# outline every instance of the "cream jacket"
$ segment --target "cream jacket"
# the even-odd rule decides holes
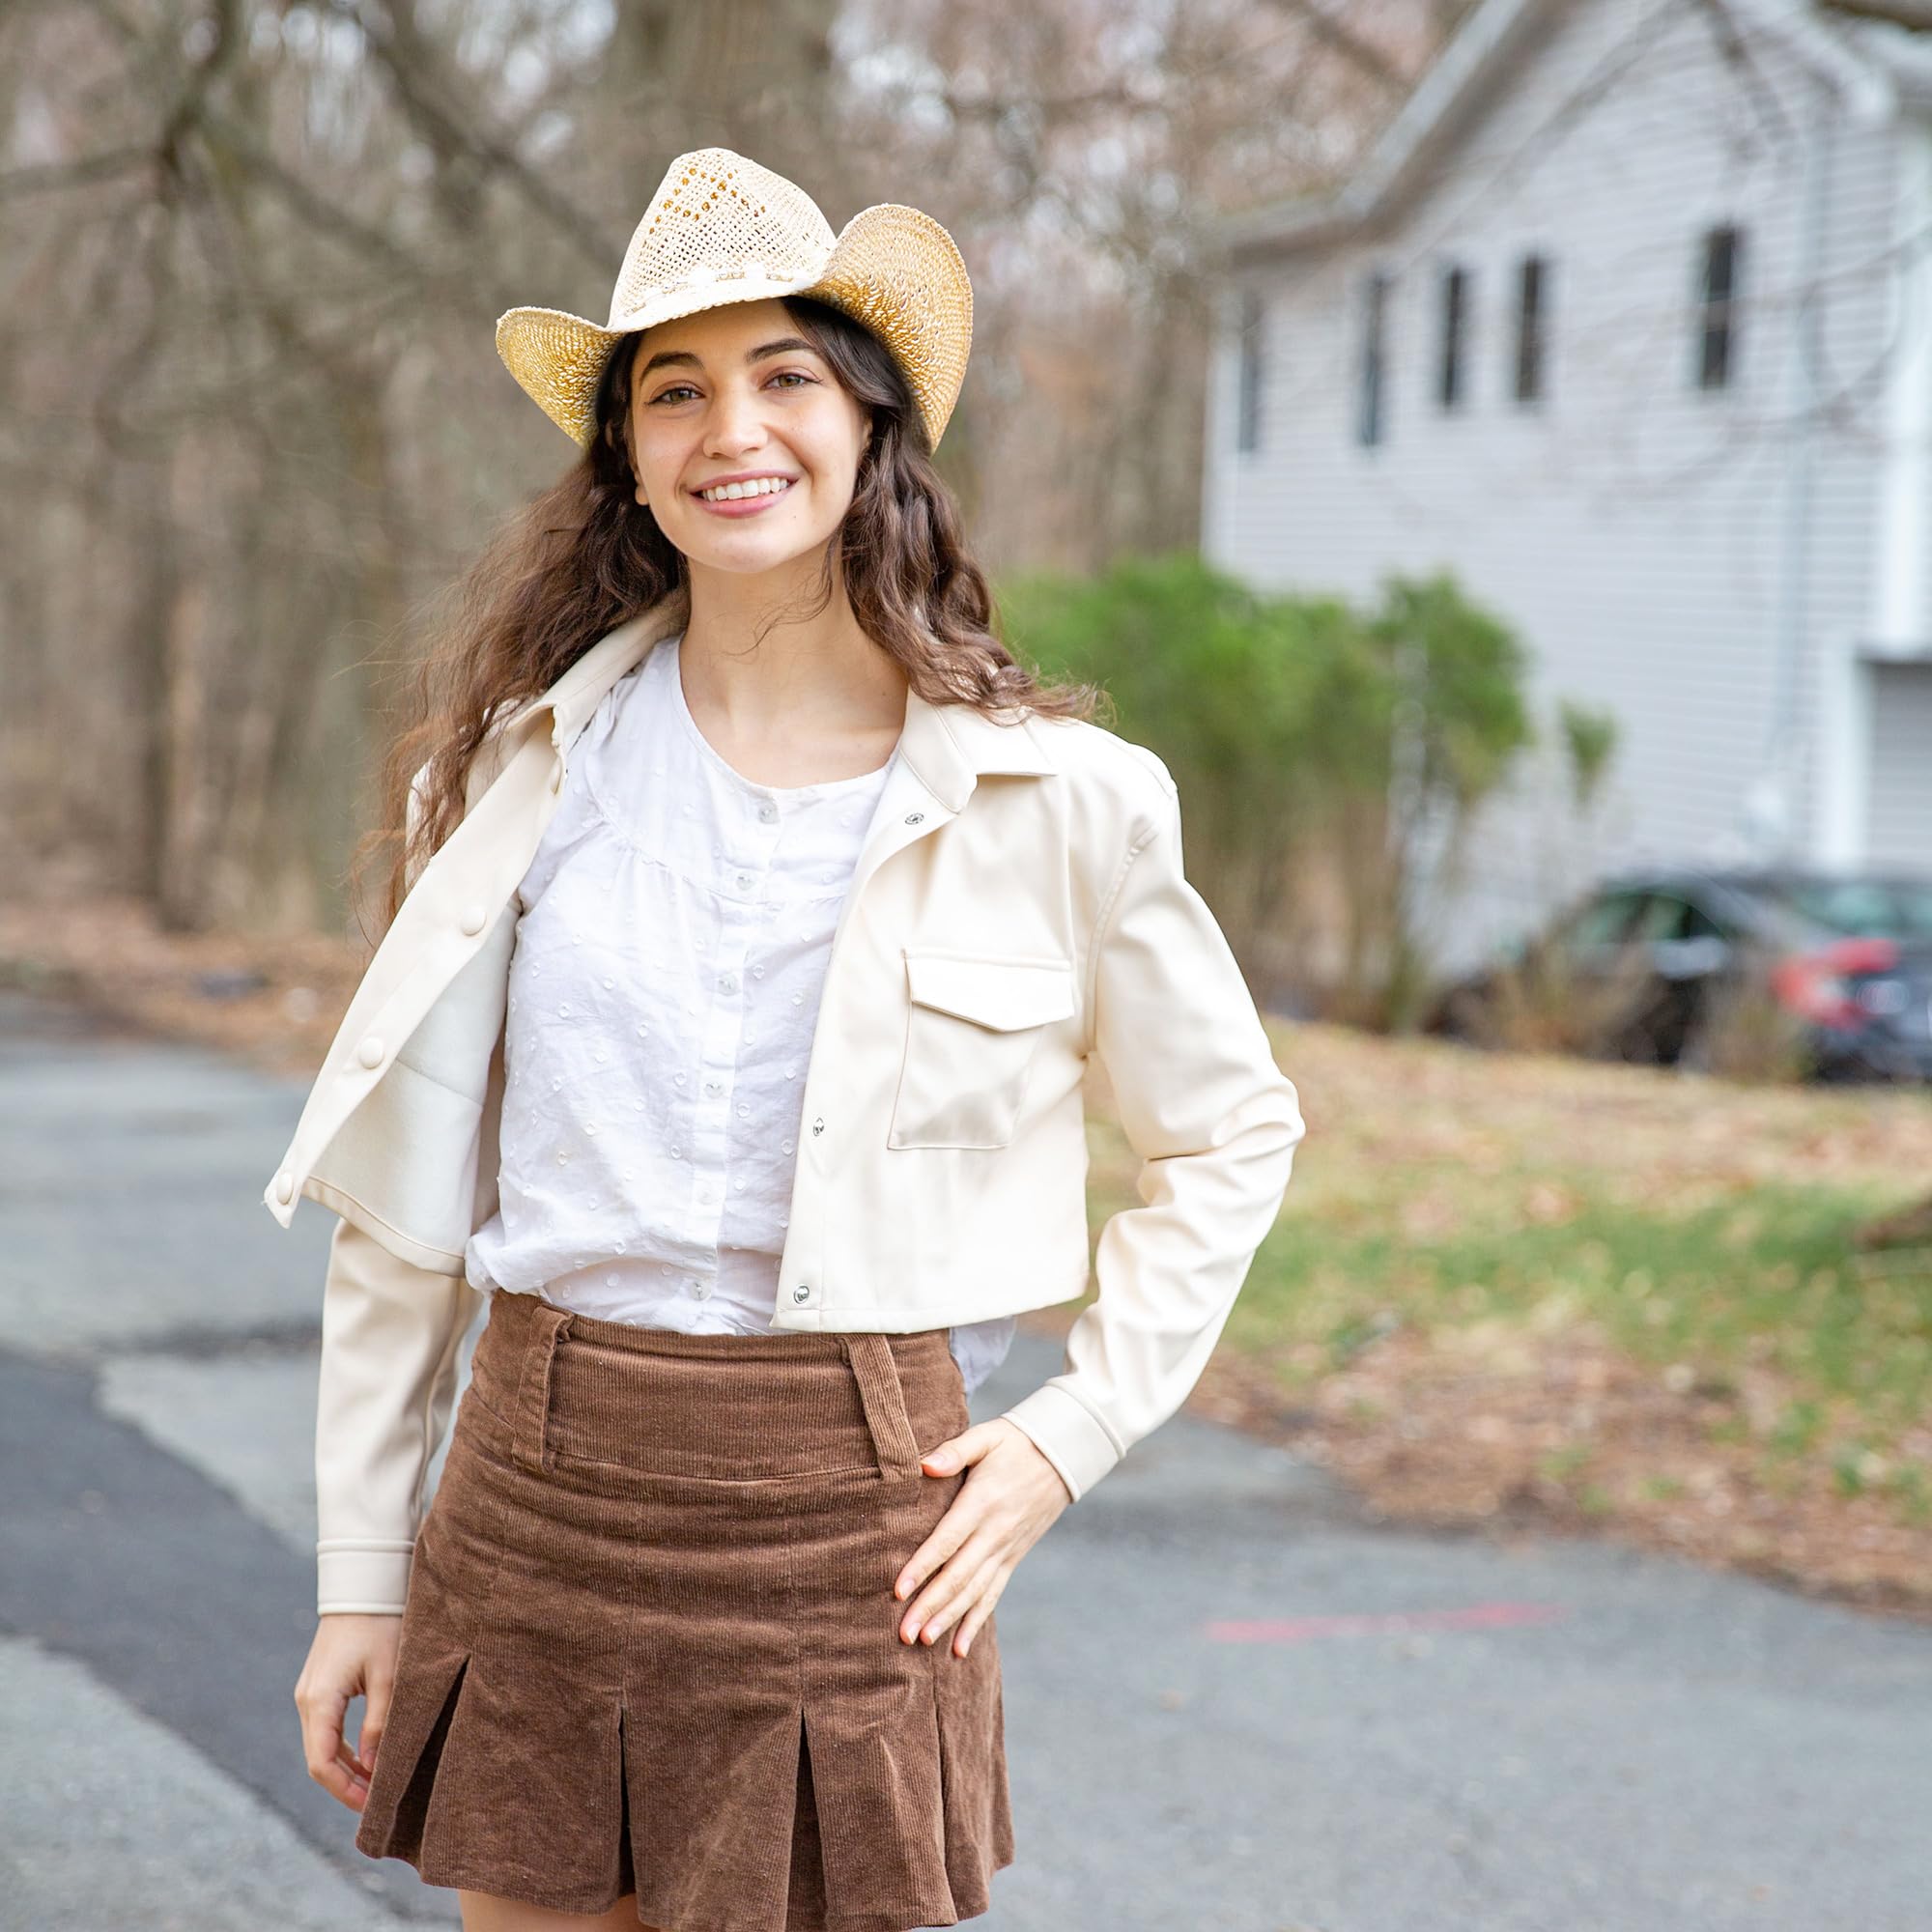
[[[909,1331],[991,1318],[1082,1296],[1090,1276],[1082,1077],[1089,1055],[1102,1061],[1139,1168],[1139,1202],[1102,1227],[1091,1265],[1098,1290],[1066,1337],[1065,1369],[1005,1412],[1044,1452],[1076,1500],[1184,1401],[1205,1367],[1258,1247],[1278,1214],[1304,1122],[1222,930],[1183,874],[1177,789],[1159,758],[1095,724],[1026,714],[1003,721],[909,693],[899,760],[882,794],[833,938],[810,1054],[775,1326],[782,1330]],[[418,874],[355,994],[264,1199],[285,1227],[303,1194],[338,1212],[324,1289],[317,1454],[319,1610],[399,1612],[404,1605],[427,1467],[450,1416],[459,1347],[481,1299],[462,1275],[468,1236],[494,1211],[507,974],[515,935],[515,895],[561,787],[575,739],[607,690],[686,616],[678,594],[607,634],[554,687],[495,728],[469,776],[465,817]]]

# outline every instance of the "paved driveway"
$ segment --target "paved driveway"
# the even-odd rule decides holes
[[[1448,1539],[1366,1525],[1323,1478],[1282,1453],[1184,1416],[1143,1444],[1029,1556],[999,1609],[1019,1862],[997,1879],[987,1932],[1926,1932],[1932,1915],[1932,1635],[1654,1556],[1578,1544]],[[309,1203],[284,1235],[257,1200],[298,1107],[299,1091],[197,1051],[105,1037],[58,1009],[0,997],[0,1926],[25,1932],[282,1932],[456,1921],[452,1897],[353,1851],[353,1817],[306,1778],[290,1692],[313,1630],[311,1451],[318,1287],[330,1216]],[[1026,1336],[974,1408],[991,1415],[1060,1366],[1057,1346]]]

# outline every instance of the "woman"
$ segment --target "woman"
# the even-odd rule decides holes
[[[487,564],[391,760],[392,915],[266,1198],[284,1225],[303,1193],[339,1212],[325,1287],[317,1448],[319,1629],[296,1691],[311,1775],[361,1815],[356,1846],[458,1890],[471,1931],[643,1924],[668,1932],[903,1932],[980,1915],[1012,1848],[994,1606],[1022,1555],[1193,1387],[1285,1189],[1303,1122],[1218,925],[1182,875],[1175,787],[1159,758],[1091,723],[1092,690],[1040,687],[989,633],[990,601],[930,460],[964,376],[972,299],[957,249],[929,216],[884,205],[833,232],[799,188],[726,149],[675,160],[632,240],[606,327],[546,309],[513,310],[497,327],[504,361],[583,455]],[[1082,1077],[1098,1057],[1143,1167],[1140,1206],[1106,1224],[1062,1375],[977,1427],[966,1396],[1004,1355],[1017,1312],[1079,1295],[1088,1278]],[[489,1309],[432,1507],[420,1491],[453,1399],[458,1347],[484,1297]],[[343,1728],[354,1696],[368,1700],[354,1751]]]

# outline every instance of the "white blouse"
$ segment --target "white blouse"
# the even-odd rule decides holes
[[[893,762],[856,777],[791,788],[749,781],[703,738],[684,700],[675,635],[663,640],[605,696],[578,742],[556,808],[519,890],[517,937],[509,971],[498,1208],[468,1243],[466,1276],[476,1289],[534,1293],[588,1316],[701,1333],[770,1333],[785,1235],[804,1084],[829,947],[859,852]],[[949,1342],[969,1393],[1006,1357],[1015,1327],[1010,1316],[952,1328]]]

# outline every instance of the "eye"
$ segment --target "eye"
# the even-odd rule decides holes
[[[767,385],[781,382],[789,384],[815,384],[817,379],[802,371],[792,370],[781,370],[768,379]],[[696,389],[689,384],[678,384],[669,386],[651,399],[647,407],[654,407],[685,392],[696,394]]]

